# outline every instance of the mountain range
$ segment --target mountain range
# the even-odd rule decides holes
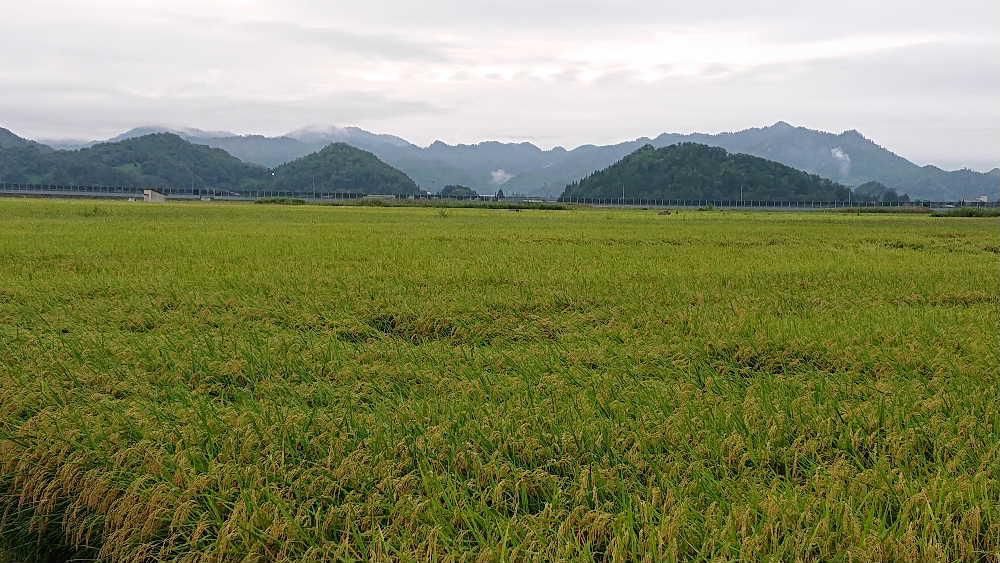
[[[344,143],[370,152],[386,163],[404,172],[424,190],[437,192],[447,185],[465,185],[483,193],[492,193],[501,187],[505,192],[558,197],[568,185],[613,164],[647,144],[659,148],[679,143],[692,142],[768,159],[849,186],[875,182],[916,199],[947,200],[968,199],[983,194],[1000,197],[1000,170],[985,173],[969,170],[947,171],[934,166],[919,166],[879,145],[855,130],[837,134],[793,126],[784,121],[771,126],[717,134],[688,134],[668,133],[612,145],[584,145],[568,151],[561,147],[544,150],[530,143],[505,143],[490,141],[474,144],[451,145],[438,141],[423,148],[397,136],[373,133],[354,127],[315,127],[297,130],[282,136],[238,135],[225,132],[159,127],[143,127],[131,130],[111,139],[120,140],[146,135],[153,132],[170,132],[194,143],[221,149],[246,162],[271,168],[321,150],[330,143]],[[80,142],[52,142],[53,148],[76,148],[93,144]]]
[[[0,181],[40,184],[75,184],[207,188],[244,191],[265,190],[298,190],[312,188],[319,191],[412,195],[420,192],[418,186],[403,173],[385,164],[369,152],[341,143],[331,143],[321,150],[272,169],[242,161],[221,149],[193,143],[173,133],[150,133],[143,136],[102,143],[75,150],[55,150],[47,146],[20,138],[5,129],[0,129]]]

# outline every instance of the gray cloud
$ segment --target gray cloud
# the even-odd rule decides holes
[[[779,33],[791,37],[815,38],[817,34],[843,35],[847,29],[852,32],[904,30],[937,31],[951,27],[966,31],[993,35],[1000,8],[993,0],[953,0],[949,2],[914,2],[907,0],[840,0],[834,3],[804,2],[800,0],[744,0],[737,2],[693,2],[674,0],[547,0],[543,2],[523,0],[427,0],[420,2],[401,2],[397,0],[368,0],[337,6],[336,17],[343,19],[390,22],[395,25],[418,26],[425,28],[476,26],[477,32],[493,26],[508,30],[518,29],[597,28],[637,25],[645,26],[722,25],[765,24],[769,34]],[[301,12],[315,18],[330,14],[329,4],[321,0],[290,0]]]
[[[1000,41],[994,36],[1000,5],[994,0],[962,0],[916,5],[907,0],[841,0],[835,4],[781,0],[716,3],[663,0],[507,0],[457,0],[336,2],[315,0],[137,3],[126,0],[102,0],[85,4],[69,0],[38,0],[14,4],[0,23],[0,44],[10,56],[0,59],[0,123],[32,137],[96,137],[148,123],[275,134],[312,124],[354,125],[398,134],[414,141],[474,142],[492,137],[531,140],[547,146],[611,142],[668,131],[729,131],[783,120],[834,131],[855,128],[904,155],[925,162],[982,164],[1000,155]]]
[[[343,29],[298,24],[289,22],[265,21],[256,21],[239,24],[236,28],[239,32],[252,34],[257,37],[268,36],[293,42],[304,42],[323,48],[335,54],[356,54],[368,58],[395,60],[407,60],[446,62],[454,58],[447,52],[448,46],[442,42],[426,41],[388,33],[360,33]]]
[[[441,115],[445,109],[426,102],[391,97],[376,92],[354,91],[341,91],[334,94],[275,100],[246,98],[235,100],[227,97],[205,96],[165,98],[141,95],[115,88],[83,87],[50,81],[46,82],[5,82],[5,96],[0,99],[0,113],[9,127],[40,137],[102,138],[141,124],[161,124],[179,126],[199,126],[206,123],[213,123],[212,129],[221,129],[244,133],[265,131],[274,134],[287,132],[289,123],[307,123],[311,122],[344,123],[359,120],[390,120],[415,115]],[[88,126],[66,133],[65,124],[77,119],[84,121]]]

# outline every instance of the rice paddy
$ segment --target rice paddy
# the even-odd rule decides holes
[[[537,210],[389,208],[0,200],[0,560],[58,559],[219,561],[420,560],[487,561],[661,561],[700,560],[864,561],[999,560],[1000,548],[1000,221],[994,218],[937,218],[919,214],[676,212],[595,209]]]

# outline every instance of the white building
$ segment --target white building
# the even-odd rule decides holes
[[[143,202],[165,202],[166,198],[164,194],[152,189],[143,189]]]

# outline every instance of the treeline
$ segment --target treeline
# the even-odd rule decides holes
[[[898,194],[895,190],[884,185],[878,182],[868,182],[854,188],[853,193],[855,199],[866,201],[873,201],[893,203],[902,203],[911,201],[907,194]]]

